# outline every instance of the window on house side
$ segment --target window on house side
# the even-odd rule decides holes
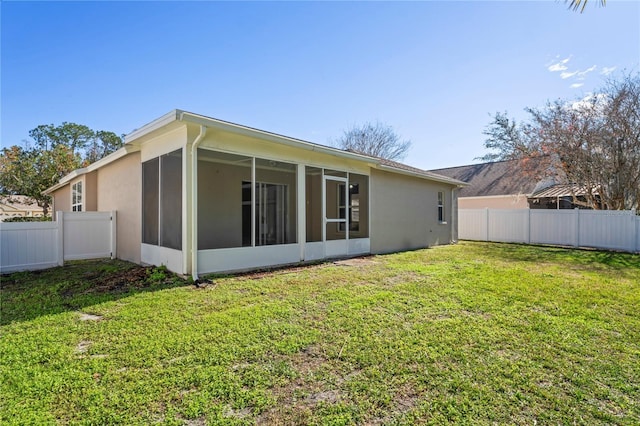
[[[442,223],[446,222],[445,221],[444,200],[444,192],[440,191],[439,193],[438,191],[438,221]]]
[[[79,211],[77,212],[83,211],[83,201],[82,181],[79,181],[72,185],[72,211]]]

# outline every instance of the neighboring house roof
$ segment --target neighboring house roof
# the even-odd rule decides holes
[[[453,167],[442,169],[431,170],[432,172],[467,182],[468,186],[460,190],[459,197],[470,197],[504,195],[521,194],[531,194],[534,190],[538,181],[520,172],[519,162],[516,160],[511,160]]]
[[[530,198],[553,198],[560,197],[581,196],[587,193],[585,186],[581,185],[573,184],[556,184],[549,187],[537,191],[530,196]]]
[[[43,211],[42,207],[38,206],[36,201],[29,197],[22,195],[0,195],[0,222],[12,217],[36,217],[43,216]]]
[[[431,170],[431,172],[467,182],[468,186],[460,190],[459,197],[476,197],[506,195],[530,195],[537,191],[555,184],[558,177],[549,177],[545,179],[539,178],[547,173],[541,168],[549,168],[545,162],[530,158],[525,168],[521,160],[509,160],[476,164]]]
[[[37,211],[42,212],[42,207],[38,206],[36,202],[29,197],[22,195],[10,195],[8,196],[0,196],[0,210],[7,211]]]
[[[348,159],[366,162],[377,168],[402,174],[409,175],[462,187],[466,182],[451,177],[419,169],[399,163],[359,153],[293,138],[225,121],[176,109],[132,132],[124,137],[125,144],[122,148],[85,168],[76,170],[61,179],[59,183],[44,191],[45,194],[49,194],[61,187],[76,177],[95,170],[120,158],[131,152],[138,151],[142,142],[156,135],[169,126],[184,123],[199,125],[208,128],[217,129],[250,136],[276,143],[323,153]]]

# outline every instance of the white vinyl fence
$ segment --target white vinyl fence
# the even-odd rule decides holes
[[[25,270],[34,270],[63,265],[65,260],[87,259],[109,257],[114,258],[116,254],[116,211],[112,212],[57,212],[56,221],[44,222],[0,223],[0,273],[6,273]]]
[[[490,209],[459,209],[459,239],[485,241],[526,243],[609,249],[640,253],[640,217],[631,211],[561,210],[542,210],[530,209],[512,210]]]

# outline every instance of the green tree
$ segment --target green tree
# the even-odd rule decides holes
[[[95,132],[93,137],[86,147],[85,162],[89,164],[94,162],[108,155],[123,146],[123,136],[118,136],[113,132],[101,130]]]
[[[50,197],[42,194],[44,190],[56,184],[58,180],[73,170],[81,166],[80,158],[71,151],[66,145],[56,145],[53,149],[45,150],[38,148],[25,149],[16,145],[3,149],[0,155],[0,191],[3,196],[20,195],[25,195],[36,201],[38,206],[42,207],[44,215],[48,214],[51,201]]]
[[[36,201],[46,216],[50,207],[50,197],[43,195],[42,191],[54,185],[65,175],[78,168],[86,166],[115,151],[123,145],[123,141],[121,137],[110,131],[95,131],[84,125],[74,123],[64,122],[58,126],[52,124],[40,125],[28,132],[32,140],[23,147],[15,145],[3,149],[0,153],[0,196],[25,195]]]
[[[44,125],[40,125],[29,131],[29,135],[35,142],[37,147],[45,151],[52,149],[61,144],[70,148],[73,154],[77,153],[81,154],[88,145],[95,137],[95,132],[87,126],[74,123],[64,122],[60,126],[55,126],[52,124]]]

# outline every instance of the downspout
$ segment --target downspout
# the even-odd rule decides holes
[[[450,237],[451,243],[456,243],[457,241],[455,229],[457,225],[457,209],[455,209],[455,192],[457,188],[458,187],[455,187],[451,189],[451,225]]]
[[[197,192],[198,188],[197,183],[197,150],[198,146],[205,136],[207,129],[205,125],[200,125],[200,132],[192,144],[192,151],[191,155],[192,165],[192,201],[191,224],[192,239],[191,254],[192,258],[191,259],[192,277],[195,283],[198,283],[198,274],[197,270],[198,264],[197,260],[198,256],[198,224],[197,219],[198,201]]]

